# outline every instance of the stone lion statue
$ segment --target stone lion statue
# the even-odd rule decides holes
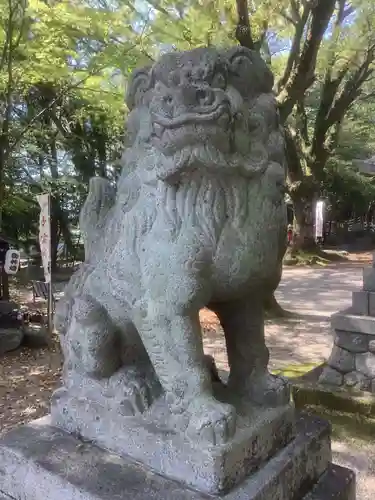
[[[211,370],[203,351],[199,314],[201,308],[208,307],[218,315],[225,334],[230,371],[227,390],[257,405],[284,405],[290,397],[284,380],[270,375],[267,369],[269,356],[264,337],[263,299],[278,286],[286,236],[286,212],[284,202],[284,142],[272,89],[273,76],[257,53],[241,47],[221,51],[209,48],[165,54],[153,66],[135,71],[128,86],[127,103],[129,110],[127,133],[130,144],[123,157],[123,170],[116,189],[107,180],[97,177],[91,180],[89,193],[81,214],[80,224],[85,240],[86,259],[69,284],[56,312],[56,325],[60,333],[65,357],[63,390],[78,391],[84,386],[85,397],[105,398],[125,415],[146,414],[152,418],[152,409],[163,401],[173,415],[183,415],[186,436],[199,437],[213,443],[226,442],[235,432],[236,409],[214,396]]]

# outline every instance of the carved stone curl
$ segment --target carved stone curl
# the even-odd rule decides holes
[[[139,414],[153,422],[167,412],[177,431],[193,439],[199,438],[213,444],[226,442],[236,430],[236,409],[214,395],[210,364],[204,356],[198,313],[205,305],[216,312],[224,329],[230,369],[227,391],[254,405],[276,406],[288,403],[289,394],[285,380],[270,375],[267,369],[269,356],[264,337],[263,298],[276,288],[280,280],[286,228],[286,212],[284,202],[284,143],[272,90],[273,76],[257,53],[238,47],[230,50],[200,49],[189,52],[167,54],[151,67],[134,72],[127,94],[129,147],[123,156],[123,170],[116,190],[106,179],[96,178],[91,180],[89,193],[81,214],[80,225],[84,235],[86,260],[71,280],[57,309],[56,325],[60,333],[65,357],[63,390],[88,398],[126,416]]]

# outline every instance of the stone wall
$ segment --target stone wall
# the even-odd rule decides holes
[[[360,390],[375,392],[375,335],[370,335],[353,332],[341,331],[335,331],[335,342],[327,367],[324,371],[321,381],[334,385],[351,387]]]
[[[340,386],[375,393],[375,270],[374,266],[365,268],[363,272],[363,289],[359,291],[354,291],[352,295],[352,307],[332,316],[331,321],[335,336],[333,349],[321,376],[319,382],[325,384]]]

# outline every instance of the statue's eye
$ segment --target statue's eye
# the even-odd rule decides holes
[[[226,89],[226,78],[223,73],[216,73],[213,77],[211,85],[214,88]]]
[[[163,98],[164,103],[168,106],[171,106],[173,102],[173,100],[172,96],[168,95],[165,95]]]

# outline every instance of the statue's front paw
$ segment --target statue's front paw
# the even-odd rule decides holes
[[[251,379],[250,389],[248,389],[249,393],[249,398],[254,402],[263,406],[274,407],[285,405],[290,402],[290,387],[288,381],[283,377],[273,375],[269,373],[265,373]]]
[[[153,400],[151,389],[147,383],[142,382],[134,380],[127,385],[125,392],[125,396],[122,400],[120,406],[120,410],[123,415],[128,416],[133,416],[144,413],[152,404]]]
[[[143,372],[134,367],[124,367],[115,374],[109,379],[106,394],[107,397],[114,397],[120,400],[119,406],[121,414],[125,416],[132,416],[144,413],[152,404],[159,395],[161,389],[158,383],[152,375],[146,372]]]
[[[190,413],[190,419],[186,433],[189,438],[194,441],[200,439],[210,444],[217,445],[227,442],[234,435],[236,427],[236,412],[233,406],[219,402],[211,396],[207,395],[197,397],[188,407],[187,412]]]

